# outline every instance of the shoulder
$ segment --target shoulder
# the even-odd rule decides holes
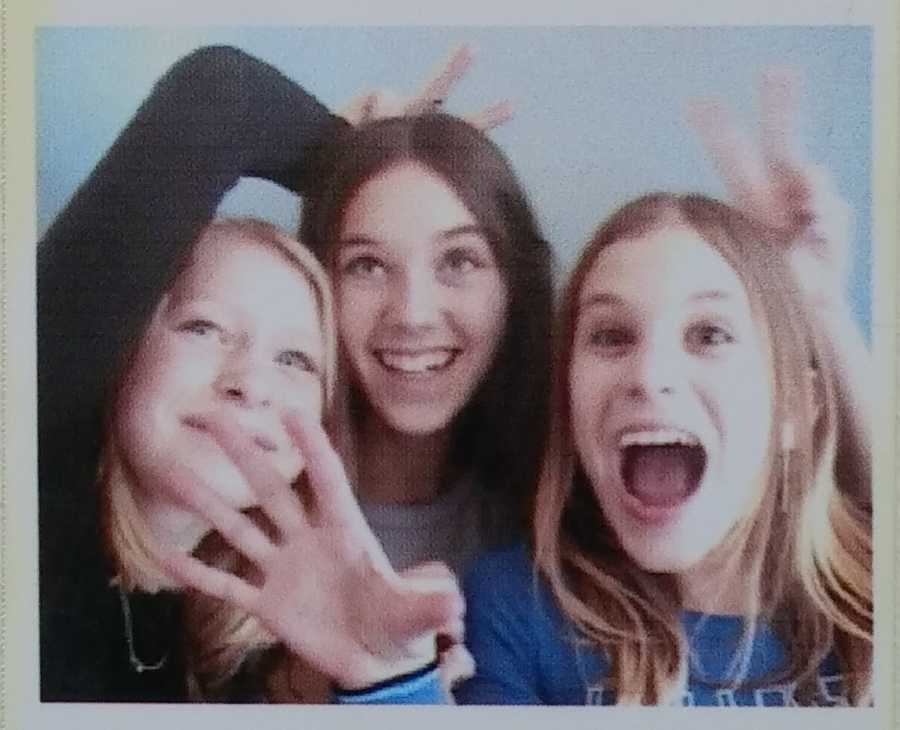
[[[501,586],[506,589],[518,587],[524,589],[534,584],[535,572],[532,560],[524,543],[518,543],[512,546],[486,552],[474,560],[464,578],[464,586],[467,592]]]
[[[509,626],[516,625],[528,631],[557,634],[562,621],[549,588],[536,571],[526,546],[519,543],[508,548],[486,552],[474,561],[464,578],[463,586],[467,604],[467,613],[474,622],[481,620],[492,623],[503,622]]]

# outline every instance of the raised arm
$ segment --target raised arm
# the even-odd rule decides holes
[[[231,47],[210,47],[191,53],[168,71],[38,244],[38,340],[39,414],[42,437],[62,421],[95,410],[132,337],[158,299],[181,255],[211,218],[224,194],[243,176],[262,176],[302,194],[314,180],[310,163],[315,150],[344,124],[301,88],[271,66]]]

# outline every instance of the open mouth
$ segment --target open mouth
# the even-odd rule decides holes
[[[440,372],[452,367],[462,350],[451,348],[439,348],[418,352],[383,350],[376,350],[374,354],[379,363],[390,372],[408,375],[415,375]]]
[[[621,458],[620,462],[621,476],[626,492],[637,500],[644,507],[652,509],[663,509],[677,507],[689,498],[698,488],[702,481],[707,461],[706,451],[696,436],[687,432],[667,429],[666,430],[631,432],[624,434],[620,440]]]

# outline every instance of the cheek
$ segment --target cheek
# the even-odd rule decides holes
[[[458,292],[453,307],[457,321],[487,346],[493,349],[498,346],[506,326],[509,304],[506,286],[498,276],[478,286]]]
[[[161,417],[172,384],[167,381],[168,370],[160,359],[158,350],[152,347],[142,347],[129,370],[123,377],[113,415],[113,420],[115,435],[125,460],[136,467],[146,453],[154,452],[154,445],[164,437],[164,421]]]
[[[767,376],[768,364],[759,358],[747,357],[736,371],[732,380],[721,385],[718,397],[723,405],[722,417],[726,427],[727,473],[726,478],[737,485],[744,484],[746,488],[736,490],[742,495],[741,499],[750,499],[758,490],[768,462],[773,413],[771,385]]]
[[[595,440],[598,415],[596,412],[602,390],[602,379],[598,370],[587,358],[576,356],[571,365],[569,380],[569,395],[572,431],[583,462],[587,463],[591,460],[586,448]]]
[[[379,290],[369,287],[364,288],[347,284],[338,286],[335,299],[337,314],[337,323],[340,337],[344,344],[352,348],[363,345],[380,319],[380,314],[382,310],[382,294]]]

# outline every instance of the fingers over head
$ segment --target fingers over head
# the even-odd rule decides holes
[[[447,60],[440,65],[439,69],[428,78],[421,91],[407,106],[406,113],[411,115],[424,113],[432,110],[435,103],[443,101],[449,94],[455,84],[465,75],[474,57],[471,49],[466,43],[454,48]]]
[[[428,81],[423,89],[422,96],[425,100],[443,99],[449,94],[453,86],[465,75],[474,59],[473,51],[468,44],[461,44],[452,50],[448,58]]]
[[[495,128],[509,121],[514,115],[513,105],[508,101],[502,101],[489,106],[477,113],[466,117],[466,121],[480,130],[485,131]]]
[[[724,182],[727,192],[737,205],[744,207],[754,207],[758,205],[758,200],[766,195],[767,177],[761,154],[744,130],[740,128],[722,102],[711,99],[689,101],[687,112],[688,121],[697,134],[704,149]]]
[[[796,168],[802,165],[801,147],[798,136],[797,121],[799,82],[799,74],[796,70],[786,67],[770,67],[760,75],[759,86],[760,128],[760,140],[763,154],[768,164]]]

